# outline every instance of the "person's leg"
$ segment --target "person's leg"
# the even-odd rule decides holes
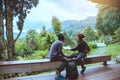
[[[59,57],[59,61],[62,61],[64,63],[57,69],[56,74],[60,75],[58,74],[62,73],[60,72],[63,71],[66,66],[67,66],[68,62],[64,57]]]
[[[61,61],[62,63],[62,64],[58,69],[57,67],[56,73],[57,75],[61,75],[61,71],[64,70],[64,69],[66,66],[68,62],[68,61],[63,58],[65,57],[61,57],[55,56],[57,57],[51,58],[51,61]]]
[[[85,53],[79,53],[79,55],[77,57],[77,63],[80,63],[81,67],[82,68],[81,73],[85,73],[84,72],[86,68],[84,65],[84,59],[86,55]]]
[[[84,63],[84,58],[81,58],[80,63],[81,67],[84,68],[85,68]]]
[[[70,55],[69,58],[76,58],[77,57],[79,53],[74,53]]]
[[[86,68],[84,65],[84,58],[82,58],[81,61],[81,69],[82,67],[81,73],[83,74],[85,72]]]

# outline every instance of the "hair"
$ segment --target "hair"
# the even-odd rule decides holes
[[[65,39],[63,34],[59,33],[61,34],[58,34],[58,40],[64,40]]]

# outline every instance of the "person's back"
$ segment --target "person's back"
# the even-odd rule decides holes
[[[49,57],[51,61],[61,61],[64,63],[57,69],[56,74],[59,75],[60,75],[61,71],[63,71],[66,66],[68,62],[65,57],[65,56],[62,51],[64,39],[64,35],[62,34],[58,34],[58,40],[52,44],[49,52],[48,57]]]
[[[56,57],[61,56],[62,50],[62,41],[58,40],[59,41],[55,41],[52,45],[50,49],[48,57],[51,59]]]

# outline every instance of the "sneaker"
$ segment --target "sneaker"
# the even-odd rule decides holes
[[[57,75],[55,78],[55,80],[65,80],[65,78],[61,75]]]
[[[83,74],[85,72],[86,68],[85,66],[83,69],[82,67],[81,74]]]

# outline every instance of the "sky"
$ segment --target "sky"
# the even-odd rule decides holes
[[[28,30],[29,29],[33,29],[35,28],[39,33],[40,27],[41,29],[44,24],[47,27],[45,28],[50,28],[51,26],[52,15],[53,16],[55,16],[62,22],[66,20],[77,20],[79,21],[85,19],[90,16],[96,16],[98,12],[98,9],[96,8],[96,4],[91,2],[87,0],[40,0],[38,5],[37,6],[37,7],[31,9],[29,14],[28,14],[26,19],[25,20],[24,28],[22,29],[24,29],[23,32]]]

